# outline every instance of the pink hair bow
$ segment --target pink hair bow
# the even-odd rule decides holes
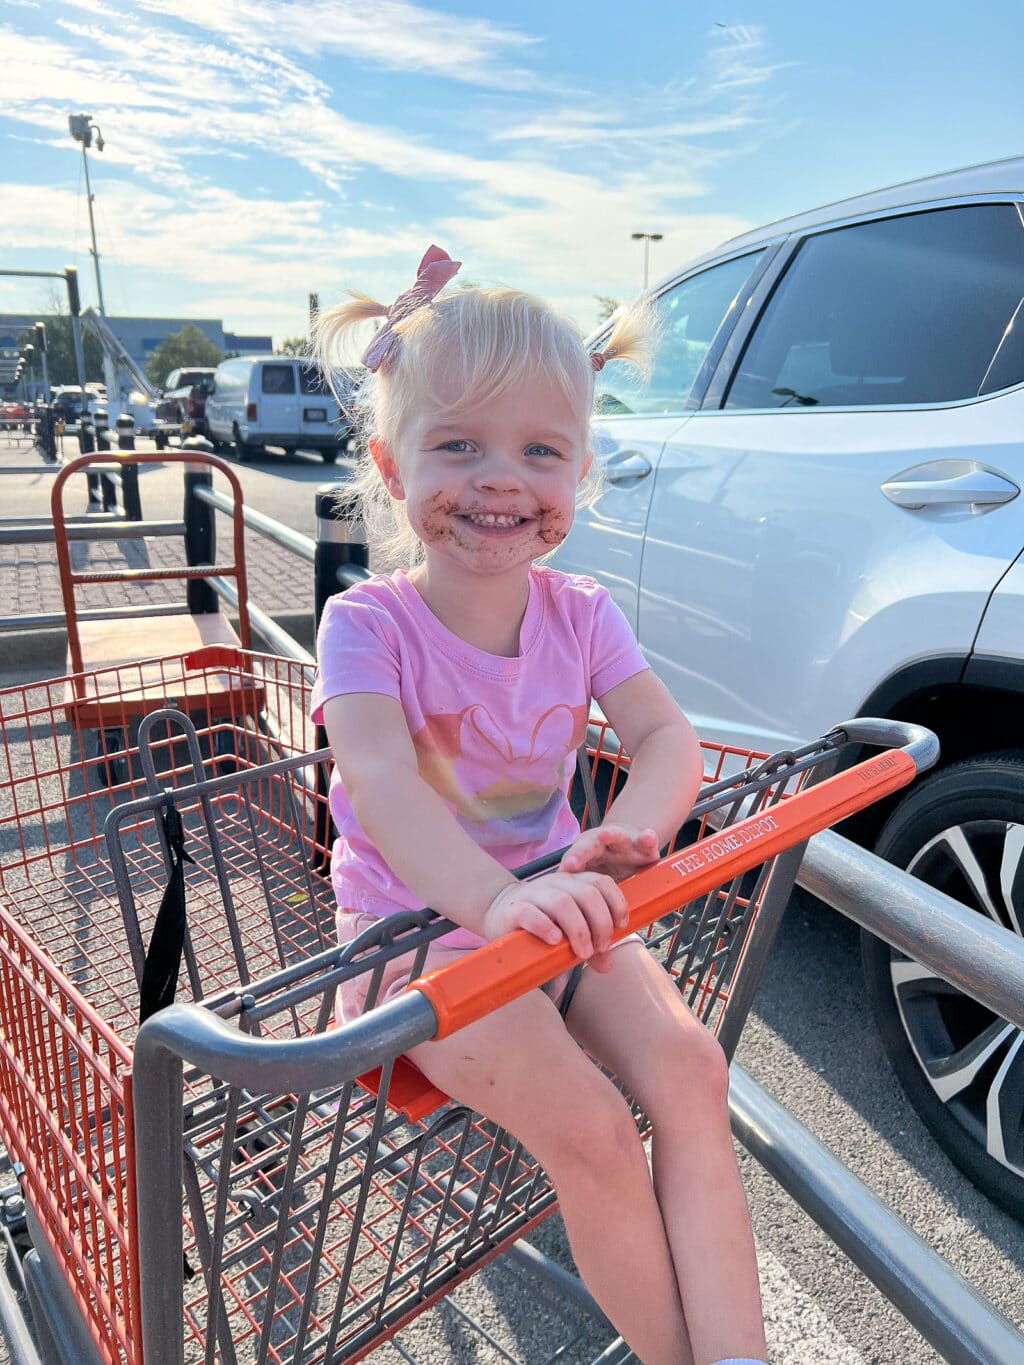
[[[423,257],[418,268],[416,280],[410,288],[399,295],[387,311],[386,320],[371,342],[363,357],[363,364],[371,371],[377,371],[389,356],[398,339],[393,325],[432,300],[460,269],[462,263],[451,259],[445,251],[432,244]]]

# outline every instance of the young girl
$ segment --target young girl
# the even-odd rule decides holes
[[[588,430],[596,370],[612,360],[642,361],[650,334],[642,313],[621,320],[602,355],[588,355],[575,329],[537,298],[507,289],[439,293],[460,266],[432,246],[412,287],[387,309],[360,295],[321,316],[316,345],[326,373],[338,368],[338,344],[352,325],[376,315],[386,318],[363,359],[371,376],[360,392],[367,438],[360,484],[371,545],[406,566],[331,599],[321,621],[313,718],[325,725],[337,764],[330,802],[338,831],[332,866],[341,941],[349,941],[374,918],[427,904],[461,926],[432,945],[427,970],[519,928],[553,945],[565,937],[586,967],[569,1004],[564,977],[410,1056],[431,1083],[516,1134],[544,1166],[555,1185],[577,1267],[608,1317],[645,1365],[765,1359],[754,1246],[727,1115],[727,1069],[722,1052],[636,937],[612,944],[627,915],[617,880],[652,861],[689,813],[702,767],[692,728],[642,657],[625,619],[596,582],[537,565],[566,536],[592,459]],[[601,826],[581,834],[565,793],[594,698],[633,758],[629,779]],[[653,1178],[627,1102],[587,1055],[610,1067],[653,1124]],[[521,884],[508,870],[566,845],[558,870]],[[408,985],[408,964],[382,983],[382,1000]],[[364,1001],[347,996],[345,1014],[358,1013]]]

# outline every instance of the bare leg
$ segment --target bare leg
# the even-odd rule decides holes
[[[723,1053],[708,1031],[692,1016],[666,974],[640,943],[625,943],[613,952],[613,969],[605,974],[585,971],[568,1014],[567,1027],[580,1044],[616,1073],[652,1121],[655,1188],[671,1250],[696,1365],[734,1356],[766,1357],[755,1251],[745,1196],[733,1148],[727,1110],[728,1074]]]
[[[421,1045],[410,1054],[416,1065],[443,1090],[514,1133],[543,1165],[555,1185],[573,1254],[581,1274],[608,1318],[645,1365],[689,1365],[692,1360],[678,1294],[676,1273],[647,1165],[645,1152],[626,1102],[568,1034],[555,1006],[545,994],[536,990],[445,1040]]]

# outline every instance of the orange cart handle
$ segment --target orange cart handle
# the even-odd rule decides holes
[[[616,942],[654,922],[660,915],[696,899],[790,847],[908,784],[918,774],[914,757],[902,750],[890,750],[807,788],[765,810],[669,855],[620,883],[628,903],[629,923],[613,935]],[[435,1038],[441,1039],[552,979],[578,961],[567,940],[548,946],[528,931],[517,930],[410,984],[430,1001],[439,1022]]]

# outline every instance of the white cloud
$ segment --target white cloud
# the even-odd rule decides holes
[[[100,0],[71,0],[41,38],[0,28],[6,70],[0,109],[15,137],[67,152],[67,177],[41,195],[36,185],[12,183],[3,188],[5,238],[12,249],[60,251],[62,261],[84,238],[79,159],[67,132],[68,109],[89,110],[104,130],[105,152],[90,154],[104,276],[120,277],[132,313],[166,313],[169,306],[222,310],[230,325],[260,332],[280,320],[284,331],[301,331],[308,290],[334,297],[351,284],[387,299],[401,288],[427,242],[434,237],[465,258],[471,279],[498,278],[570,300],[584,326],[591,321],[595,293],[626,297],[640,281],[640,257],[628,234],[641,228],[666,234],[651,261],[654,276],[748,225],[729,215],[687,212],[688,202],[707,194],[712,171],[742,136],[754,136],[763,117],[760,92],[777,69],[764,61],[762,34],[746,27],[717,30],[693,77],[672,86],[582,94],[570,107],[554,82],[544,86],[518,64],[530,59],[535,40],[516,29],[390,0],[371,8],[346,0],[143,0],[128,13]],[[493,98],[459,109],[476,136],[444,144],[396,106],[384,105],[391,126],[355,118],[315,57],[342,52],[345,60],[489,86]],[[254,175],[244,192],[225,187],[216,167],[225,160],[251,160]],[[438,184],[450,188],[444,214],[420,215],[406,207],[421,191],[432,204]],[[293,167],[289,192],[267,188],[282,182],[261,168],[271,160]],[[490,127],[492,155],[473,154]],[[391,180],[406,188],[388,202]]]
[[[458,17],[401,0],[377,0],[372,6],[357,0],[220,0],[213,6],[206,0],[140,0],[140,9],[178,18],[229,40],[234,46],[263,52],[286,50],[312,56],[333,52],[368,61],[393,70],[424,72],[470,83],[514,88],[533,83],[527,70],[503,65],[503,55],[528,48],[534,40],[516,30],[481,19]]]

